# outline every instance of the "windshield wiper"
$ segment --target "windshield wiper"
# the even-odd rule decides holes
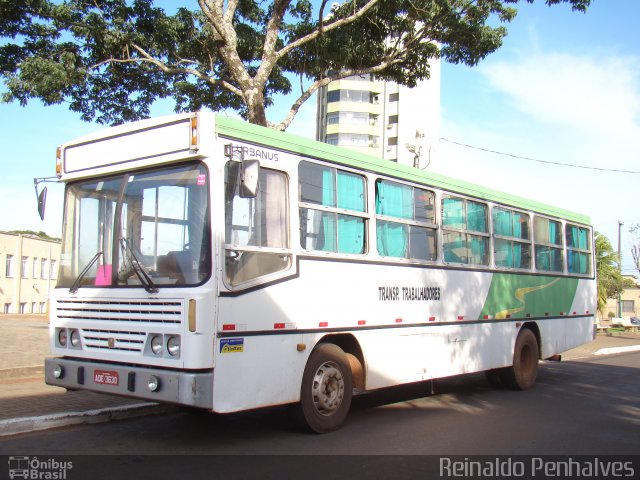
[[[72,285],[69,289],[69,293],[76,293],[79,287],[81,281],[85,276],[89,270],[103,253],[103,251],[98,251],[91,260],[76,278]]]
[[[147,292],[152,293],[157,293],[158,289],[131,247],[128,245],[127,240],[121,236],[120,241],[123,251],[126,255],[132,269]]]

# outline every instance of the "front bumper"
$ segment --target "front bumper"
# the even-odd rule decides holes
[[[116,365],[108,363],[98,363],[75,360],[64,358],[47,358],[45,362],[45,380],[46,384],[72,389],[84,389],[104,393],[144,399],[157,402],[164,402],[209,409],[213,408],[213,371],[208,371],[195,373],[151,368]],[[158,388],[154,391],[150,390],[149,385],[152,375],[158,382]],[[106,373],[109,378],[109,383],[96,383],[96,376],[104,378]],[[55,370],[61,371],[61,375],[55,376]]]

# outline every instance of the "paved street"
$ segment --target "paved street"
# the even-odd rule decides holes
[[[69,428],[0,439],[0,451],[6,454],[123,454],[132,455],[202,454],[206,455],[263,454],[420,454],[505,455],[548,454],[629,455],[637,453],[640,440],[640,384],[637,380],[640,366],[640,352],[635,352],[577,361],[544,363],[541,368],[538,385],[532,391],[518,392],[489,389],[482,375],[473,375],[435,382],[433,396],[428,382],[362,396],[355,400],[348,424],[340,431],[320,436],[300,433],[291,423],[284,408],[232,415],[194,415],[183,412],[112,423]]]
[[[196,479],[212,469],[237,478],[283,478],[298,478],[290,472],[305,472],[304,478],[346,478],[367,471],[367,478],[415,478],[434,471],[434,455],[636,455],[640,441],[640,365],[640,334],[599,335],[596,341],[564,354],[562,362],[543,362],[535,389],[525,392],[491,389],[481,374],[454,378],[384,390],[356,397],[347,425],[337,432],[318,436],[300,432],[292,422],[285,407],[230,415],[193,414],[174,407],[144,407],[141,418],[128,418],[141,402],[87,392],[71,392],[44,385],[39,365],[47,351],[46,321],[41,318],[20,319],[0,317],[1,340],[15,352],[14,357],[3,356],[0,380],[0,425],[7,429],[15,419],[27,433],[0,436],[0,455],[58,459],[71,454],[76,466],[75,474],[90,473],[93,478],[129,478],[160,471],[160,478],[189,476]],[[229,455],[260,455],[249,462],[226,461]],[[57,415],[58,423],[39,424],[32,419]],[[188,465],[170,460],[172,455],[190,455]],[[22,421],[20,415],[31,415],[31,423]],[[70,410],[78,414],[69,420]]]

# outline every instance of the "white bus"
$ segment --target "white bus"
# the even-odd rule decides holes
[[[58,150],[56,173],[66,185],[62,251],[57,286],[52,293],[50,315],[51,358],[46,361],[46,383],[72,389],[84,389],[200,408],[222,413],[290,403],[311,432],[328,432],[344,424],[354,393],[484,370],[491,382],[526,390],[534,385],[539,361],[592,340],[596,302],[592,232],[588,217],[459,181],[209,113],[183,114],[116,127],[63,144]]]

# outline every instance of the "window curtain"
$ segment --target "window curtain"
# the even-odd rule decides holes
[[[365,212],[364,189],[364,182],[361,176],[352,174],[345,172],[338,171],[337,178],[337,196],[338,208],[342,208],[355,211]],[[338,252],[344,253],[359,254],[364,252],[364,220],[360,218],[346,215],[338,215]]]
[[[467,229],[473,231],[487,233],[486,206],[472,201],[467,201]]]
[[[322,250],[325,251],[337,251],[336,238],[337,240],[336,223],[335,215],[327,212],[322,212],[323,237],[324,243]],[[323,169],[322,174],[322,204],[326,206],[336,206],[335,190],[334,171],[330,169]]]
[[[471,235],[467,235],[467,245],[470,251],[469,260],[469,264],[482,265],[487,264],[488,238]]]
[[[385,215],[411,219],[413,218],[413,193],[411,188],[384,182],[377,182],[376,214]],[[376,234],[378,251],[382,255],[406,258],[408,249],[408,233],[405,225],[393,222],[379,221]]]
[[[342,253],[359,254],[364,253],[364,220],[360,218],[346,215],[338,215],[338,252]]]
[[[461,199],[444,197],[443,202],[443,225],[455,228],[465,228],[466,223],[464,216],[464,201]]]
[[[495,235],[509,236],[514,236],[513,227],[513,223],[511,211],[507,211],[498,209],[494,209],[493,217],[494,231]]]

